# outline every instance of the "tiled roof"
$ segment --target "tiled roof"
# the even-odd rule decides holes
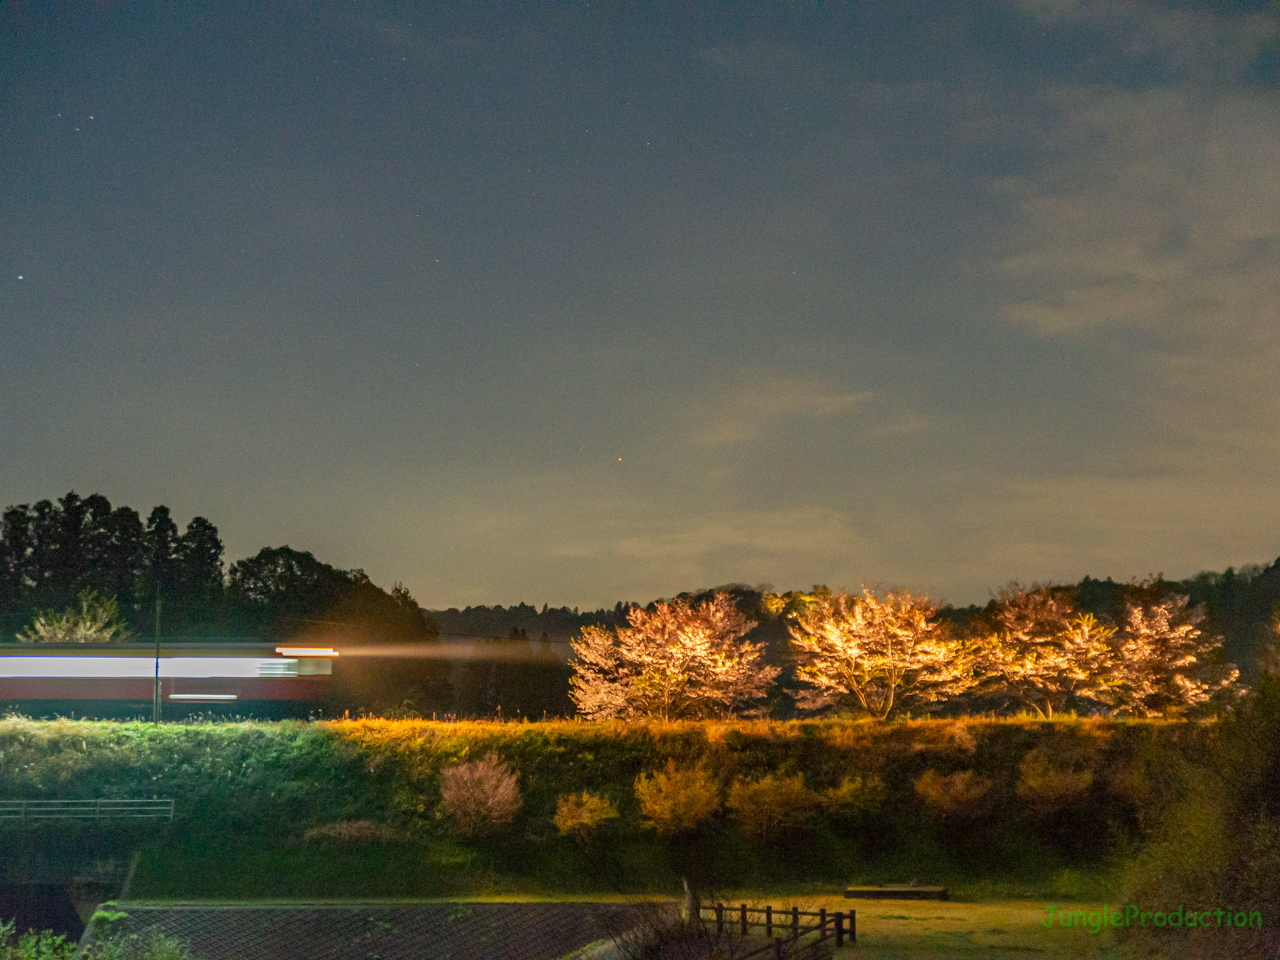
[[[253,905],[142,905],[123,903],[112,908],[128,915],[115,923],[122,934],[141,934],[152,928],[188,944],[192,957],[201,960],[554,960],[630,926],[657,911],[678,913],[678,904],[642,905],[556,902],[552,903],[388,903]],[[102,923],[95,919],[85,932],[85,942],[102,933]]]

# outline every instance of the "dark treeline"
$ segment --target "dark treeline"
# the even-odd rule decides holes
[[[116,600],[123,620],[134,634],[148,638],[155,631],[156,597],[160,594],[162,634],[173,639],[279,640],[311,633],[345,641],[409,642],[435,639],[436,625],[398,583],[389,593],[374,585],[361,569],[342,570],[317,560],[312,554],[283,547],[265,548],[256,555],[224,567],[222,543],[215,525],[198,515],[181,532],[166,506],[155,506],[145,520],[129,506],[114,506],[99,493],[83,498],[72,492],[57,500],[10,506],[0,520],[0,635],[9,642],[41,611],[66,609],[85,589]]]
[[[0,642],[11,642],[40,611],[67,609],[86,588],[116,601],[127,627],[142,640],[154,634],[156,588],[162,597],[162,633],[168,639],[279,640],[306,637],[333,643],[494,640],[531,642],[528,661],[474,655],[451,665],[389,663],[372,671],[357,704],[382,709],[408,701],[415,709],[473,715],[518,711],[527,715],[569,712],[565,643],[585,626],[622,626],[632,602],[592,611],[526,604],[423,611],[401,584],[386,591],[373,584],[361,569],[341,570],[289,547],[269,547],[226,568],[217,527],[204,517],[194,517],[182,531],[165,506],[156,506],[145,518],[127,506],[114,507],[103,495],[80,497],[71,492],[59,500],[8,507],[0,521]],[[1258,653],[1275,635],[1271,626],[1280,606],[1280,558],[1273,565],[1205,573],[1180,581],[1157,577],[1139,583],[1086,578],[1064,587],[1078,608],[1113,624],[1121,619],[1126,602],[1158,600],[1171,594],[1186,594],[1206,612],[1205,631],[1224,638],[1224,658],[1238,664],[1247,683],[1256,678]],[[679,596],[695,602],[723,589],[733,595],[742,613],[758,623],[749,638],[766,644],[766,661],[783,669],[779,690],[787,689],[793,666],[785,619],[770,612],[764,598],[773,588],[733,584]],[[943,607],[938,615],[963,634],[976,635],[994,625],[995,599],[985,606]],[[771,713],[787,715],[790,701],[783,692],[771,697]]]
[[[482,606],[427,611],[438,625],[442,639],[461,638],[496,639],[567,642],[585,626],[618,626],[626,623],[626,612],[633,604],[620,602],[614,607],[585,612],[569,607],[550,608],[545,603],[540,611],[536,606],[522,603],[506,607],[498,605],[492,607]]]

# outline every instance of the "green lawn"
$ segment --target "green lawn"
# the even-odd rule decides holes
[[[857,947],[838,952],[836,956],[869,960],[923,960],[927,958],[1037,958],[1041,960],[1081,960],[1114,955],[1114,939],[1107,933],[1091,934],[1082,929],[1047,928],[1041,924],[1048,915],[1043,901],[1006,900],[985,902],[881,901],[846,901],[839,897],[799,898],[794,903],[804,909],[847,910],[852,903],[857,909]],[[1059,904],[1081,910],[1092,909],[1084,904]]]
[[[645,849],[613,851],[611,857],[561,844],[512,851],[473,849],[446,840],[351,848],[317,847],[300,843],[256,842],[246,838],[236,842],[209,839],[149,848],[140,863],[130,893],[130,900],[175,901],[236,901],[439,899],[632,899],[656,895],[676,896],[681,888],[668,863]],[[1115,870],[1084,871],[1058,868],[1033,875],[998,877],[933,876],[950,887],[950,901],[849,901],[840,896],[841,883],[828,881],[768,883],[711,894],[724,902],[839,912],[857,909],[858,946],[840,955],[874,960],[999,957],[1048,960],[1112,956],[1116,945],[1110,933],[1044,926],[1047,903],[1088,911],[1087,903],[1115,902]],[[904,867],[853,872],[853,882],[879,882],[909,879]],[[619,862],[631,869],[630,882],[619,883]],[[583,868],[594,859],[596,870]]]
[[[213,835],[165,842],[146,847],[133,880],[130,897],[156,899],[409,898],[525,894],[588,896],[602,894],[676,894],[686,876],[700,889],[712,891],[740,888],[759,892],[818,895],[842,890],[845,883],[875,884],[913,881],[948,886],[953,898],[971,901],[1035,900],[1079,902],[1116,896],[1119,867],[1104,863],[1085,868],[1069,868],[1049,857],[1014,856],[982,869],[940,855],[907,857],[872,862],[853,856],[822,864],[819,857],[797,857],[789,846],[765,856],[748,848],[671,849],[658,840],[628,837],[582,849],[569,840],[512,837],[470,846],[445,837],[410,842],[348,846],[320,845],[291,840]]]

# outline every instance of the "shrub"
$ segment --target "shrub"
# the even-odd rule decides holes
[[[727,803],[739,825],[749,835],[763,840],[774,828],[799,826],[811,819],[817,801],[813,793],[805,788],[802,773],[791,777],[782,777],[771,773],[753,783],[737,779],[730,788]]]
[[[1037,749],[1028,752],[1020,765],[1020,776],[1016,791],[1018,795],[1037,816],[1049,816],[1082,796],[1092,783],[1093,777],[1089,770],[1075,771],[1054,767],[1043,750]]]
[[[994,784],[991,780],[980,776],[969,769],[943,776],[930,769],[914,782],[915,790],[936,815],[949,819],[960,819],[981,816],[988,811],[988,798]]]
[[[680,960],[731,956],[734,945],[730,931],[716,933],[713,924],[707,925],[694,918],[686,917],[671,910],[671,904],[641,903],[633,905],[631,917],[610,921],[606,914],[596,918],[611,936],[612,949],[607,953],[622,960]]]
[[[817,796],[818,803],[827,815],[836,819],[850,819],[879,812],[883,804],[886,793],[885,783],[875,776],[865,778],[859,776],[844,778],[839,786],[821,791]]]
[[[456,829],[462,836],[470,838],[486,833],[512,822],[522,806],[522,798],[516,776],[507,765],[491,752],[484,759],[460,764],[442,771],[441,798],[444,809],[453,819]]]
[[[1123,895],[1129,903],[1198,904],[1229,907],[1231,912],[1266,910],[1280,898],[1280,792],[1275,788],[1280,775],[1280,677],[1265,674],[1236,711],[1219,721],[1208,755],[1178,771],[1180,782],[1173,785],[1170,801],[1155,824],[1152,837],[1131,866]],[[1173,943],[1181,955],[1201,958],[1280,957],[1280,930],[1267,918],[1261,928],[1185,929],[1175,936],[1169,931],[1134,926],[1117,932],[1125,948],[1136,957],[1170,956]]]
[[[105,940],[95,940],[87,945],[82,953],[77,955],[77,960],[193,960],[185,942],[165,935],[159,929],[151,928],[139,934],[117,935]],[[30,960],[55,960],[56,955],[45,956],[35,955]]]
[[[49,930],[39,931],[30,930],[20,935],[16,934],[14,921],[0,922],[0,960],[192,960],[186,943],[165,935],[156,928],[149,929],[140,934],[125,935],[116,930],[118,922],[128,918],[124,912],[100,909],[94,914],[95,930],[107,933],[89,941],[82,949],[81,945]]]
[[[404,834],[387,825],[365,820],[359,821],[342,821],[309,828],[304,832],[304,840],[308,842],[327,843],[337,845],[361,845],[396,842],[405,839]]]
[[[645,824],[666,836],[693,829],[713,815],[720,807],[719,790],[709,771],[702,765],[683,769],[677,768],[673,759],[669,759],[664,770],[654,774],[643,774],[635,781],[635,790]]]
[[[69,943],[64,935],[56,935],[47,930],[39,932],[29,931],[20,935],[15,935],[15,922],[0,922],[0,960],[71,960],[79,953],[79,946],[74,941]]]
[[[571,836],[580,843],[585,843],[605,822],[619,818],[619,813],[614,804],[606,798],[593,795],[584,791],[579,794],[562,795],[557,800],[557,809],[554,822],[560,833]]]

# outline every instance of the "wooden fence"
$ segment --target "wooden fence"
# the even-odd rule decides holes
[[[772,941],[741,954],[730,953],[730,960],[742,960],[769,955],[777,960],[792,956],[801,949],[807,949],[827,941],[834,941],[835,947],[843,947],[846,938],[852,943],[856,942],[856,910],[828,913],[825,907],[817,912],[803,911],[794,906],[787,910],[774,911],[773,906],[753,908],[744,903],[735,908],[718,902],[711,906],[698,906],[698,919],[702,924],[714,923],[717,934],[733,936],[735,932],[745,939],[753,928],[762,929],[765,938]],[[818,935],[813,939],[800,942],[811,934]]]

